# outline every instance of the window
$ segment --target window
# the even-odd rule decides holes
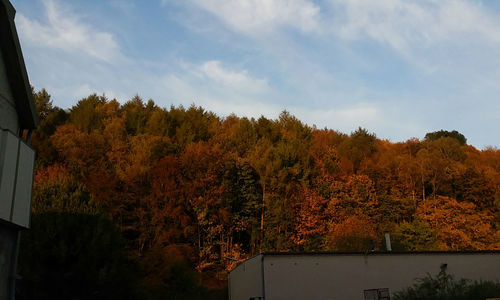
[[[375,289],[365,290],[364,293],[364,299],[367,300],[390,300],[389,288],[382,288],[380,289]]]

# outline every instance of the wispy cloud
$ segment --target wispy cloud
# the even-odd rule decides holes
[[[60,0],[37,0],[35,4],[20,0],[12,0],[19,11],[16,20],[31,81],[37,88],[48,87],[56,104],[68,107],[92,92],[104,93],[123,102],[138,93],[146,99],[151,98],[161,106],[196,103],[221,115],[235,114],[256,117],[262,115],[274,118],[285,108],[305,122],[348,132],[362,126],[384,138],[403,140],[411,136],[423,137],[425,132],[442,129],[456,129],[464,133],[473,144],[494,144],[499,137],[494,124],[498,123],[500,66],[500,31],[499,4],[478,0],[236,0],[158,0],[125,7],[115,1],[99,3],[90,16],[85,8],[95,6],[84,1],[77,4]],[[159,2],[165,6],[158,11]]]
[[[45,10],[46,22],[43,23],[36,20],[32,20],[21,14],[16,15],[16,21],[21,38],[23,42],[28,43],[34,46],[58,49],[66,52],[77,53],[82,53],[106,62],[112,62],[122,58],[119,46],[112,34],[97,29],[81,21],[77,15],[52,0],[45,0],[43,3]]]
[[[258,35],[275,31],[281,27],[287,27],[297,29],[303,32],[311,32],[319,30],[319,19],[320,7],[308,0],[242,0],[238,1],[226,0],[191,0],[192,3],[216,16],[232,30],[242,33],[252,35]]]
[[[359,125],[373,130],[394,125],[387,118],[386,111],[374,103],[355,101],[345,104],[341,104],[334,108],[329,105],[322,108],[314,107],[305,102],[297,103],[275,100],[283,96],[280,92],[272,89],[268,84],[266,79],[252,77],[248,71],[222,65],[220,61],[207,61],[198,65],[182,63],[182,70],[165,75],[158,86],[169,96],[173,103],[179,103],[185,105],[195,104],[216,112],[222,116],[234,113],[238,115],[257,118],[263,115],[270,118],[277,118],[281,111],[286,110],[291,112],[307,124],[333,128],[347,132],[355,130]]]
[[[207,61],[198,65],[184,62],[179,63],[180,69],[174,72],[170,72],[164,76],[161,80],[160,86],[168,91],[168,95],[172,98],[173,102],[186,104],[195,103],[225,114],[233,113],[244,113],[249,107],[254,106],[251,110],[259,114],[265,114],[264,108],[255,104],[261,101],[265,101],[266,98],[270,98],[273,92],[269,86],[266,79],[253,77],[249,74],[247,70],[224,66],[220,61]]]
[[[469,44],[471,40],[497,44],[500,44],[500,33],[497,29],[500,25],[500,21],[492,15],[478,2],[459,0],[425,0],[421,1],[399,0],[381,0],[377,1],[355,0],[330,0],[334,13],[332,27],[334,33],[343,38],[350,40],[362,40],[367,38],[389,46],[406,58],[414,58],[419,56],[419,51],[428,50],[439,51],[439,47],[460,47]]]
[[[348,132],[355,129],[359,126],[372,128],[380,122],[381,118],[381,113],[379,108],[375,104],[365,103],[355,103],[357,104],[345,105],[342,107],[325,109],[297,108],[290,110],[295,114],[300,115],[303,120],[308,123],[320,127],[329,127],[334,123],[336,128]]]
[[[266,80],[252,77],[249,75],[247,70],[234,70],[223,67],[220,61],[207,61],[198,68],[203,76],[217,84],[220,84],[228,88],[250,93],[261,93],[265,91],[269,88]]]

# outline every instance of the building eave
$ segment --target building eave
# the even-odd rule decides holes
[[[19,123],[21,129],[36,129],[39,123],[33,98],[31,86],[29,82],[27,73],[14,20],[15,14],[15,10],[9,0],[0,0],[0,45],[2,52],[10,87],[16,104],[16,109],[18,113]]]

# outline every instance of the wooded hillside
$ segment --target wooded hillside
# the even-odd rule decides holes
[[[383,248],[383,232],[391,232],[394,250],[459,250],[500,249],[500,151],[496,149],[479,150],[467,144],[464,136],[457,132],[442,131],[430,133],[423,139],[412,138],[402,143],[391,143],[362,128],[349,134],[307,126],[285,110],[277,120],[231,116],[222,118],[197,106],[160,108],[151,100],[144,102],[138,96],[123,104],[95,95],[82,99],[67,111],[53,106],[46,90],[34,93],[42,124],[31,139],[37,154],[34,189],[32,231],[24,235],[21,259],[25,288],[33,293],[43,282],[44,267],[35,268],[31,265],[55,261],[67,267],[80,257],[70,249],[76,245],[90,257],[75,266],[78,279],[89,268],[96,268],[83,281],[103,295],[106,289],[122,282],[135,282],[150,295],[183,294],[195,284],[199,287],[198,294],[224,286],[228,271],[241,261],[261,251],[364,251]],[[44,243],[59,247],[44,247]]]

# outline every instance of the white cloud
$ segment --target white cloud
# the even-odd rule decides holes
[[[224,100],[228,102],[238,102],[243,103],[246,101],[265,96],[272,92],[268,84],[266,79],[255,78],[248,74],[248,70],[240,70],[223,66],[219,61],[212,60],[204,62],[199,65],[191,64],[184,62],[179,62],[180,70],[169,73],[162,78],[162,85],[168,88],[169,94],[184,102],[189,101],[197,101],[204,98]]]
[[[238,71],[227,69],[223,67],[219,61],[207,61],[201,65],[199,69],[203,75],[210,80],[216,83],[221,84],[227,87],[239,90],[244,92],[255,93],[259,93],[264,91],[268,89],[268,85],[266,80],[253,78],[249,76],[247,70]]]
[[[258,117],[261,115],[276,117],[283,108],[278,105],[269,102],[259,101],[259,97],[247,94],[236,88],[232,88],[224,87],[214,82],[210,83],[205,82],[199,79],[194,72],[190,74],[185,73],[181,74],[169,74],[163,77],[159,85],[162,90],[169,97],[168,101],[174,104],[180,104],[187,106],[194,104],[202,106],[205,109],[213,111],[220,115],[225,116],[234,113],[238,115],[250,117]]]
[[[366,103],[357,103],[346,106],[333,109],[329,108],[325,109],[298,108],[290,110],[300,118],[311,125],[315,125],[319,127],[327,127],[347,132],[354,130],[359,126],[371,128],[376,127],[381,121],[381,114],[379,109],[374,104]]]
[[[311,1],[305,0],[200,0],[191,0],[192,3],[204,9],[218,18],[233,30],[252,35],[256,35],[275,30],[280,27],[289,27],[297,29],[303,32],[310,32],[319,30],[319,17],[320,7],[316,5]]]
[[[282,99],[283,95],[278,91],[274,91],[266,85],[261,86],[267,81],[250,77],[246,71],[229,70],[222,67],[219,61],[209,61],[198,65],[190,65],[184,64],[182,71],[168,74],[163,77],[159,87],[169,98],[174,103],[188,106],[194,103],[223,116],[233,113],[237,115],[257,118],[263,115],[269,118],[277,118],[282,110],[286,109],[303,121],[310,125],[314,124],[320,127],[327,127],[346,132],[354,131],[358,126],[374,129],[383,128],[389,121],[384,118],[385,114],[377,104],[359,101],[347,104],[339,105],[335,108],[331,108],[331,105],[327,105],[323,108],[312,107],[306,103],[288,103]]]
[[[22,14],[16,15],[16,22],[22,41],[31,45],[41,47],[56,49],[71,53],[84,53],[89,56],[103,61],[110,62],[115,61],[122,57],[119,47],[112,34],[98,30],[85,23],[80,22],[79,17],[55,3],[53,0],[43,0],[45,11],[46,22],[42,23],[38,21],[29,19]]]
[[[184,28],[178,31],[158,31],[162,39],[151,40],[150,49],[160,48],[165,57],[138,51],[125,51],[139,55],[127,58],[122,52],[114,35],[89,22],[71,3],[58,0],[42,0],[44,5],[40,13],[35,11],[37,5],[21,4],[16,20],[32,82],[38,88],[47,87],[57,105],[71,106],[80,98],[97,91],[125,102],[137,93],[145,99],[152,98],[160,106],[197,104],[220,115],[236,114],[257,117],[262,114],[273,119],[285,108],[305,122],[348,132],[362,126],[384,137],[403,140],[411,136],[422,137],[425,132],[442,128],[455,128],[465,133],[475,130],[477,144],[489,144],[499,134],[486,130],[497,121],[500,59],[497,54],[500,50],[500,19],[497,11],[489,10],[487,2],[472,0],[231,0],[160,0],[168,7],[167,22],[160,30],[179,22]],[[143,35],[146,28],[139,18],[132,21],[139,30],[130,32],[128,45],[133,48],[150,38]],[[126,16],[130,8],[126,7],[106,17],[108,23],[132,22]]]
[[[479,3],[461,0],[425,0],[421,1],[399,0],[379,0],[375,1],[363,0],[329,0],[334,9],[334,31],[340,36],[347,39],[356,39],[369,38],[388,45],[404,55],[412,56],[415,48],[422,49],[433,47],[440,43],[467,43],[469,38],[482,39],[488,43],[500,43],[500,32],[496,29],[500,26],[500,22],[491,16]]]
[[[227,66],[218,61],[207,61],[197,65],[184,62],[179,63],[180,68],[163,76],[156,85],[161,93],[165,95],[160,101],[187,106],[194,104],[199,105],[208,110],[213,111],[222,116],[226,116],[232,113],[243,116],[256,117],[264,115],[276,118],[285,107],[271,101],[276,94],[268,85],[266,79],[252,77],[247,70]]]
[[[133,97],[134,93],[129,95],[122,93],[118,93],[106,87],[100,87],[92,86],[87,83],[81,84],[78,82],[65,85],[53,86],[47,86],[46,88],[51,94],[56,95],[67,95],[71,104],[65,107],[69,107],[75,104],[79,100],[87,97],[92,94],[105,95],[109,99],[118,99],[124,101]]]

